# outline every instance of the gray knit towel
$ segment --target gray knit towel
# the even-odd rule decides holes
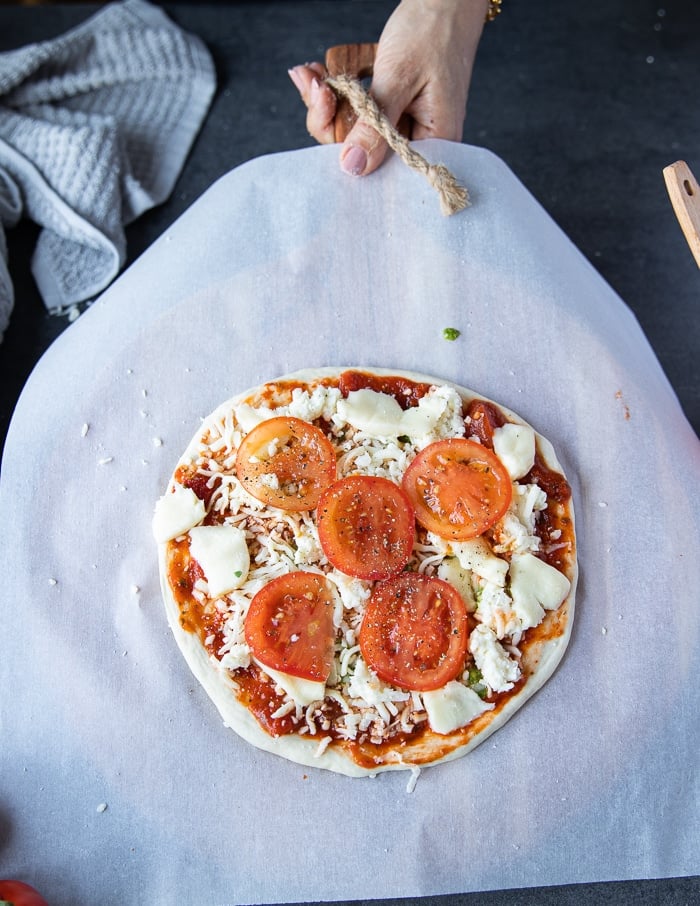
[[[208,109],[215,89],[215,72],[209,52],[199,38],[183,32],[158,8],[142,0],[108,4],[86,22],[58,38],[0,54],[0,338],[7,325],[14,299],[2,226],[13,226],[22,215],[41,227],[31,268],[48,311],[60,312],[97,295],[115,278],[124,263],[126,248],[124,225],[169,196]]]

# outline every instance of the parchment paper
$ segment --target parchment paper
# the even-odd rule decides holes
[[[699,445],[635,318],[497,157],[479,148],[423,142],[425,156],[445,162],[470,189],[473,206],[455,217],[443,218],[432,188],[394,159],[369,179],[353,180],[339,172],[336,148],[317,148],[254,160],[222,178],[52,346],[28,382],[11,426],[2,469],[2,742],[0,748],[0,871],[47,881],[54,905],[263,903],[428,895],[509,887],[700,873],[698,750],[700,648],[698,487]],[[214,707],[190,675],[165,622],[150,524],[154,503],[201,417],[238,390],[300,367],[355,364],[415,369],[458,381],[513,408],[551,440],[572,482],[576,505],[581,573],[574,633],[567,655],[552,679],[504,728],[464,759],[423,771],[412,793],[405,772],[358,780],[301,767],[251,748],[222,725]],[[462,331],[456,342],[442,339],[445,326]]]

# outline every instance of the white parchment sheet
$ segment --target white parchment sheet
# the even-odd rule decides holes
[[[28,382],[11,427],[1,475],[2,621],[0,787],[0,873],[45,879],[54,906],[137,903],[202,906],[427,895],[509,887],[700,873],[700,745],[699,444],[634,317],[499,159],[481,149],[431,141],[420,146],[428,158],[445,162],[471,190],[472,207],[446,219],[430,186],[395,159],[370,178],[353,181],[339,172],[336,147],[315,148],[254,160],[222,178],[52,346]],[[287,372],[316,365],[367,365],[414,369],[460,382],[516,410],[552,441],[574,487],[581,571],[574,632],[567,655],[552,679],[507,725],[466,758],[422,772],[412,793],[407,771],[358,780],[302,767],[252,748],[223,726],[213,705],[191,676],[165,623],[150,525],[154,504],[200,418],[237,391]],[[452,343],[441,336],[446,326],[462,332]]]

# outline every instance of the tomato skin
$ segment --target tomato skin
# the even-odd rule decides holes
[[[10,906],[48,906],[47,901],[32,887],[28,884],[17,880],[0,880],[0,906],[3,904],[10,904]]]
[[[365,661],[384,682],[409,690],[424,691],[439,689],[462,672],[466,661],[469,631],[467,610],[464,600],[454,587],[441,579],[416,573],[405,572],[398,576],[376,585],[365,612],[359,635],[360,650]]]
[[[266,584],[252,599],[245,621],[245,638],[255,658],[263,665],[290,675],[323,683],[328,679],[333,661],[334,630],[333,615],[335,600],[331,585],[324,575],[303,571],[297,571],[276,577]]]
[[[451,438],[432,443],[419,452],[404,474],[402,485],[415,510],[417,521],[425,528],[448,540],[470,540],[481,535],[504,515],[512,501],[512,481],[505,467],[493,452],[478,442],[462,438]]]
[[[330,563],[346,575],[366,580],[382,580],[401,572],[411,556],[415,534],[415,520],[413,508],[405,493],[397,484],[385,478],[362,475],[354,475],[334,482],[321,496],[317,509],[317,525],[321,546]]]
[[[284,510],[299,512],[315,508],[321,493],[336,478],[336,458],[334,448],[324,433],[317,427],[301,419],[289,416],[279,416],[264,421],[255,426],[244,438],[237,452],[236,473],[244,488],[253,496],[264,503]]]

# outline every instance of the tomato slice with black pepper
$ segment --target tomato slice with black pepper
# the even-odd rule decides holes
[[[315,508],[321,493],[336,478],[336,457],[332,444],[319,428],[299,418],[279,416],[261,422],[246,435],[237,452],[236,473],[243,486],[251,495],[265,504],[289,511],[303,511]]]
[[[317,509],[317,522],[320,544],[330,563],[346,575],[367,580],[379,580],[389,578],[402,570],[411,556],[415,534],[415,519],[412,506],[405,493],[397,484],[386,478],[360,475],[355,475],[338,480],[322,493]]]
[[[405,571],[400,575],[376,585],[367,605],[359,635],[361,653],[366,662],[383,681],[404,689],[426,691],[438,689],[459,675],[465,666],[468,642],[468,617],[464,600],[453,586],[438,578]]]
[[[493,452],[480,443],[462,438],[452,438],[432,443],[419,452],[404,474],[402,485],[415,510],[417,520],[423,527],[448,540],[470,540],[482,534],[502,517],[509,507],[512,497],[512,481],[505,467]]]
[[[255,658],[264,666],[293,676],[324,683],[329,676],[333,660],[335,631],[333,621],[335,598],[331,583],[320,574],[303,571],[296,571],[274,578],[253,597],[245,621],[245,638]]]

